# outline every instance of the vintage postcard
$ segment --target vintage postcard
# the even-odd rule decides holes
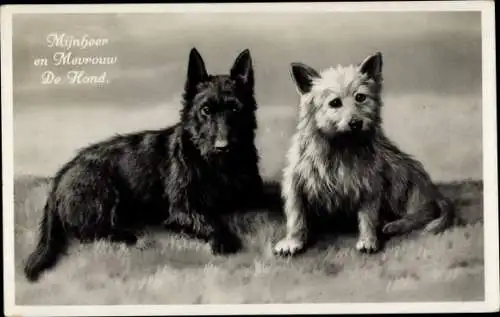
[[[130,315],[289,314],[472,312],[499,310],[497,145],[494,5],[493,1],[459,1],[455,2],[386,2],[85,5],[13,5],[1,7],[3,248],[5,314],[9,316]]]

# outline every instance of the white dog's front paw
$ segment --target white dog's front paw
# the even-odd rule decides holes
[[[299,252],[304,249],[304,242],[298,239],[294,238],[284,238],[277,243],[274,248],[274,252],[275,254],[285,256],[297,254]]]
[[[379,243],[377,238],[376,237],[372,237],[368,236],[370,237],[360,237],[357,242],[356,245],[356,249],[361,252],[368,253],[373,253],[379,250]]]

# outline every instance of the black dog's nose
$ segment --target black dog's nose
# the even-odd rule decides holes
[[[352,119],[348,124],[352,131],[357,131],[361,130],[363,123],[363,121],[358,119]]]

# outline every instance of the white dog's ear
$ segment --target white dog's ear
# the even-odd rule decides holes
[[[358,68],[360,73],[365,73],[371,78],[377,81],[380,81],[382,73],[382,53],[378,52],[368,57],[360,64],[359,68]]]
[[[298,90],[299,94],[305,94],[311,91],[312,86],[312,82],[314,78],[319,78],[320,76],[318,72],[312,68],[304,64],[300,63],[291,63],[291,75],[294,80]]]

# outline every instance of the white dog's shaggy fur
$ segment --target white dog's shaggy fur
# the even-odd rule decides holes
[[[381,125],[382,54],[378,53],[368,57],[359,65],[331,68],[319,73],[306,65],[298,63],[292,64],[292,76],[295,80],[300,97],[300,119],[287,156],[288,164],[284,170],[282,185],[282,195],[285,201],[284,208],[287,220],[287,235],[275,245],[274,252],[280,254],[294,254],[303,249],[314,231],[314,222],[323,219],[330,214],[339,212],[356,213],[358,219],[359,237],[356,247],[359,251],[373,252],[379,249],[378,231],[382,212],[386,212],[400,219],[385,224],[383,231],[387,233],[399,233],[425,226],[427,231],[438,231],[446,227],[451,221],[453,214],[448,202],[441,196],[420,163],[398,149],[384,134]]]

